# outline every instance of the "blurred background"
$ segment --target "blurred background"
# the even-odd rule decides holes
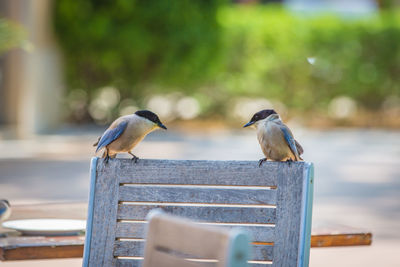
[[[0,0],[0,197],[17,204],[60,202],[81,202],[87,200],[89,181],[88,171],[90,158],[94,152],[92,144],[114,118],[146,108],[154,111],[168,127],[168,132],[153,132],[133,151],[141,158],[154,158],[236,160],[257,160],[263,157],[254,131],[240,128],[257,110],[275,108],[305,149],[304,159],[315,164],[315,194],[313,225],[344,225],[370,230],[374,233],[372,247],[311,249],[311,266],[400,266],[400,226],[400,0],[329,0],[323,1],[301,0],[274,1],[262,0],[143,1],[125,0]],[[28,262],[30,266],[49,264],[80,266],[80,259],[73,260]],[[5,266],[22,266],[27,263],[0,263]]]

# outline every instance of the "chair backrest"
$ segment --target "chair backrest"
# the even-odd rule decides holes
[[[246,232],[235,229],[231,230],[196,224],[192,221],[164,213],[159,210],[153,210],[147,217],[148,225],[146,237],[146,242],[144,254],[143,267],[201,267],[205,264],[212,264],[218,267],[246,267],[249,256],[250,249],[249,244],[250,240]]]
[[[159,208],[168,213],[200,221],[206,224],[231,228],[240,226],[250,233],[253,244],[250,263],[254,266],[270,263],[274,266],[308,266],[309,250],[310,246],[313,180],[313,164],[302,162],[266,162],[259,168],[257,162],[245,161],[190,161],[168,160],[140,160],[136,163],[128,159],[112,159],[106,164],[102,159],[92,158],[91,183],[83,266],[140,266],[143,256],[146,221],[146,216],[151,209]]]

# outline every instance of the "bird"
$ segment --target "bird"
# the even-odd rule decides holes
[[[8,219],[10,217],[11,213],[11,206],[8,200],[4,199],[0,200],[0,221],[4,221]]]
[[[114,121],[111,124],[98,140],[93,146],[97,146],[96,153],[102,149],[104,149],[103,157],[107,163],[110,158],[115,158],[118,153],[126,152],[132,155],[132,159],[136,163],[139,158],[130,151],[149,133],[159,128],[167,130],[166,126],[162,124],[158,116],[154,113],[148,110],[140,110],[132,114],[123,116],[118,118]]]
[[[262,150],[265,156],[265,158],[259,160],[259,166],[268,159],[275,161],[286,161],[290,162],[295,161],[300,161],[304,160],[300,156],[304,151],[301,145],[295,140],[291,131],[281,120],[276,111],[272,109],[264,109],[254,114],[250,121],[242,127],[247,127],[254,125],[257,131],[257,137]]]

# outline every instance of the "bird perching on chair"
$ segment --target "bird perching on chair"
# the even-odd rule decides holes
[[[300,156],[303,152],[303,147],[295,140],[291,131],[281,120],[278,114],[272,109],[265,109],[254,114],[250,121],[242,127],[254,125],[257,131],[258,140],[265,157],[259,161],[259,166],[268,159],[275,161],[286,161],[290,162],[295,161],[300,161],[304,160]]]
[[[139,110],[133,114],[120,117],[114,121],[93,146],[97,146],[96,153],[104,148],[103,157],[107,163],[110,158],[115,158],[118,153],[126,152],[133,156],[132,158],[136,163],[139,158],[130,151],[149,133],[159,128],[167,129],[165,125],[162,124],[158,116],[153,112],[146,110]]]

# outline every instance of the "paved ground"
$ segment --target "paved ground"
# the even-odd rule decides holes
[[[371,230],[374,234],[372,246],[347,248],[311,249],[311,266],[382,266],[389,267],[400,266],[400,179],[400,132],[372,130],[339,130],[321,131],[299,129],[294,129],[296,137],[305,148],[304,159],[315,163],[315,192],[313,222],[320,225],[331,224],[342,224]],[[87,199],[89,181],[88,172],[90,158],[93,154],[92,142],[96,139],[94,131],[68,131],[61,134],[40,137],[29,141],[0,141],[0,198],[7,198],[14,203],[62,201],[83,201]],[[135,151],[139,157],[148,158],[238,160],[257,160],[262,157],[254,132],[249,130],[235,132],[223,131],[204,134],[186,133],[169,131],[152,133]],[[81,260],[73,260],[0,263],[3,266],[81,266]]]

